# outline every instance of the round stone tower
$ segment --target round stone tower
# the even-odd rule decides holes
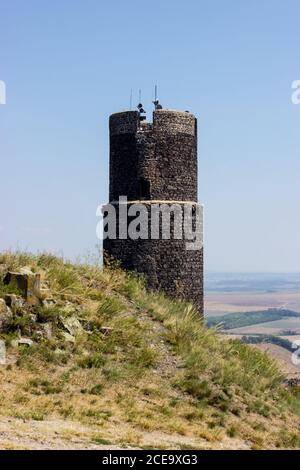
[[[202,208],[197,201],[197,120],[192,113],[161,109],[153,111],[153,123],[142,121],[139,111],[129,111],[117,113],[110,116],[110,204],[114,204],[117,214],[117,229],[115,237],[109,237],[104,240],[104,251],[118,260],[123,268],[143,273],[149,288],[163,290],[169,295],[179,297],[191,302],[198,308],[199,312],[203,315],[203,259],[202,236]],[[127,229],[133,219],[131,209],[135,204],[143,205],[147,212],[149,236],[129,238]],[[119,212],[128,210],[129,215],[124,226],[124,220],[119,222]],[[202,242],[192,249],[187,243],[196,237]],[[185,229],[189,221],[193,234],[192,238],[187,237]],[[169,220],[170,224],[169,236],[164,224]],[[154,214],[158,214],[154,223]]]

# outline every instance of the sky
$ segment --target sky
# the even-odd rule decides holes
[[[198,119],[199,197],[205,208],[205,267],[207,271],[252,272],[300,272],[299,232],[300,170],[299,146],[300,140],[300,107],[291,102],[291,83],[300,78],[299,29],[300,0],[253,0],[248,2],[239,0],[153,0],[149,2],[125,0],[0,0],[0,79],[6,83],[6,104],[0,107],[0,249],[46,250],[72,258],[95,252],[98,241],[96,237],[96,207],[108,200],[108,118],[111,113],[128,109],[131,89],[134,103],[138,102],[138,90],[142,89],[142,103],[150,115],[154,84],[158,85],[159,98],[164,107],[194,112]]]

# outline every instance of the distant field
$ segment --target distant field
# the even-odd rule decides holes
[[[300,313],[300,292],[255,292],[251,293],[247,292],[244,293],[240,292],[207,292],[205,298],[205,314],[208,316],[214,316],[234,312],[246,312],[250,310],[257,311],[269,308],[283,308],[295,311]]]
[[[300,341],[300,334],[298,335],[288,335],[280,336],[283,338],[288,340],[293,343],[295,341]]]
[[[251,344],[251,346],[260,349],[278,361],[284,375],[290,378],[300,378],[300,367],[293,365],[292,360],[292,344],[288,346],[280,343],[280,340],[287,340],[291,343],[300,339],[300,317],[294,317],[293,312],[300,313],[300,274],[251,274],[211,273],[206,280],[205,309],[206,320],[218,323],[222,320],[227,331],[223,336],[224,340],[232,338],[251,342],[262,341],[262,344]],[[291,316],[280,316],[280,309],[293,311]],[[275,310],[270,317],[270,308]],[[292,331],[295,335],[288,334]],[[227,317],[222,318],[225,314]]]

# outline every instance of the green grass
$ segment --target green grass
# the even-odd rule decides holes
[[[153,317],[162,321],[167,328],[166,338],[178,354],[183,358],[185,367],[177,379],[176,384],[196,397],[207,401],[214,400],[217,406],[216,396],[219,396],[220,406],[224,406],[224,402],[229,401],[230,396],[237,394],[242,398],[249,393],[254,397],[263,393],[276,393],[281,383],[282,377],[275,363],[259,351],[254,350],[238,341],[221,341],[215,332],[204,327],[199,320],[198,314],[191,306],[172,301],[160,294],[149,294],[145,296],[139,295],[135,300],[142,308],[148,308]]]
[[[16,356],[16,362],[2,372],[1,383],[13,384],[1,391],[0,412],[9,412],[35,419],[56,416],[91,423],[108,424],[113,416],[125,427],[124,436],[130,428],[133,443],[139,432],[162,431],[179,435],[191,434],[196,438],[212,443],[224,436],[244,439],[255,447],[271,446],[297,447],[299,443],[292,429],[300,413],[300,395],[298,389],[287,390],[283,385],[283,377],[277,365],[264,353],[238,341],[221,338],[216,330],[207,328],[192,305],[169,298],[162,293],[147,292],[142,278],[123,272],[116,264],[102,269],[98,266],[85,263],[72,264],[48,254],[35,255],[7,253],[0,255],[0,264],[15,270],[28,265],[34,272],[40,272],[50,285],[51,293],[56,303],[49,307],[37,306],[25,307],[23,312],[15,312],[7,330],[0,335],[8,344],[20,331],[34,340],[34,346],[8,350]],[[67,342],[63,336],[64,328],[62,318],[69,315],[76,316],[84,328],[73,336],[73,342]],[[52,324],[52,338],[47,340],[41,333],[44,322]],[[15,387],[16,400],[12,400],[11,387]],[[273,424],[265,426],[264,419]]]
[[[83,357],[78,360],[78,365],[83,368],[102,368],[104,365],[106,361],[105,357],[101,353],[95,352],[87,355]]]
[[[6,295],[9,295],[14,294],[19,296],[22,295],[22,291],[14,284],[10,285],[5,285],[1,283],[0,284],[0,298],[5,298]]]

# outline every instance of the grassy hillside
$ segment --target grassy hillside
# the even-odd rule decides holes
[[[237,328],[263,323],[280,320],[284,318],[295,317],[300,317],[300,313],[292,311],[293,310],[277,309],[273,308],[268,310],[226,314],[221,316],[211,317],[207,320],[207,327],[213,327],[217,326],[225,330]]]
[[[31,307],[19,300],[12,310],[13,314],[0,335],[6,342],[8,350],[8,365],[0,367],[0,425],[14,419],[26,423],[45,423],[44,431],[54,428],[60,442],[84,442],[87,447],[100,445],[147,448],[242,448],[300,447],[299,421],[300,395],[298,388],[287,390],[282,384],[282,377],[276,365],[265,354],[237,341],[225,340],[212,330],[203,326],[191,305],[169,299],[163,295],[146,292],[142,280],[113,266],[102,270],[94,265],[69,263],[50,255],[4,254],[0,255],[0,274],[4,275],[8,270],[17,271],[22,267],[28,267],[34,272],[41,272],[49,291],[42,305]],[[32,346],[17,344],[16,340],[21,337],[33,340]],[[0,447],[13,447],[6,432],[5,442],[0,438]],[[7,295],[10,286],[2,286],[0,277],[0,297]],[[20,439],[20,446],[26,441],[25,430]]]

